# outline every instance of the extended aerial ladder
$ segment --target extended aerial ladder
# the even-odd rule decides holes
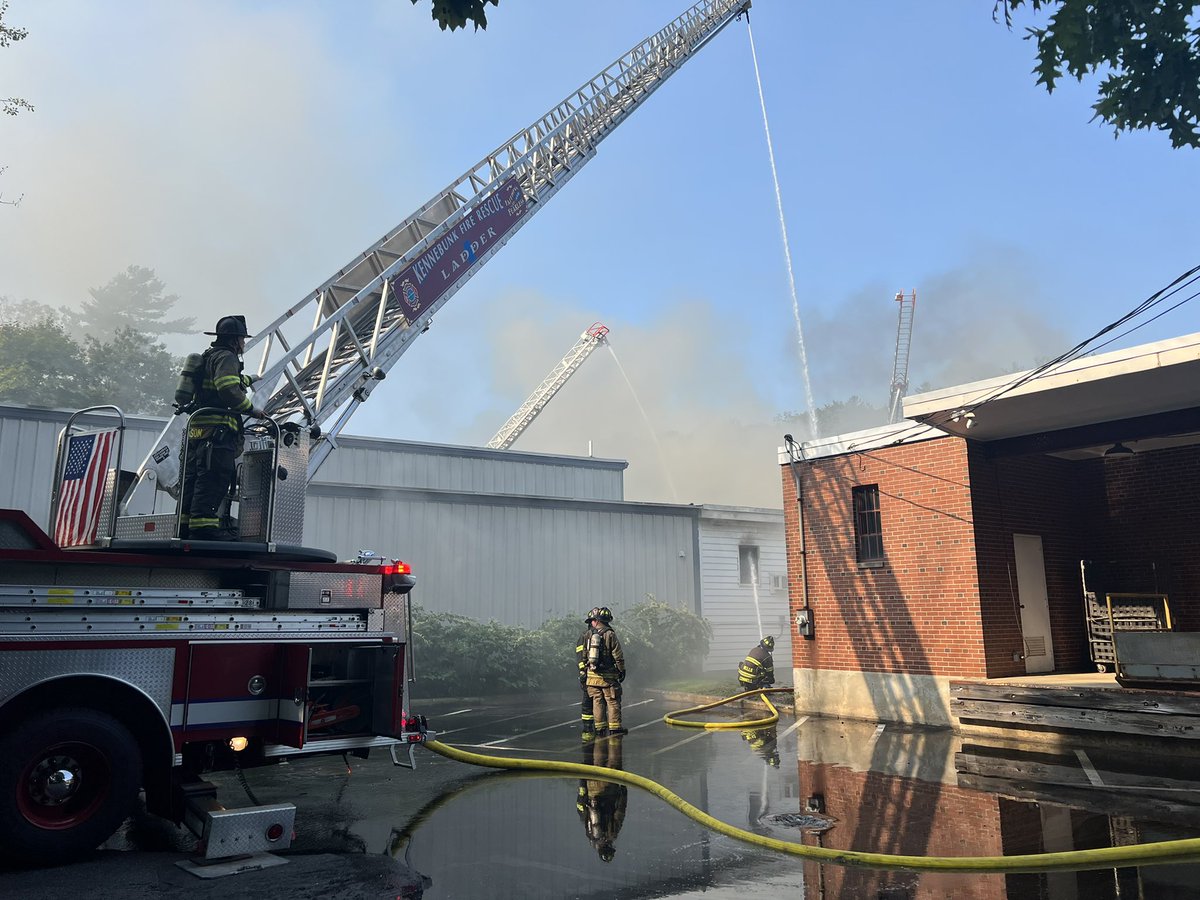
[[[916,295],[914,288],[907,297],[902,290],[896,294],[894,299],[899,303],[898,321],[895,354],[888,408],[889,424],[898,422],[902,416],[902,400],[908,390],[908,379],[909,357],[914,316]]]
[[[596,154],[598,145],[693,55],[730,23],[750,10],[751,0],[703,0],[600,71],[531,125],[515,134],[248,341],[247,360],[257,351],[261,405],[274,420],[300,422],[321,433],[308,456],[307,475],[310,480],[331,451],[347,421],[441,308],[516,232]],[[174,494],[173,466],[161,467],[161,460],[174,455],[166,432],[139,471],[138,480],[122,506],[128,513],[145,506],[131,499],[158,485]]]
[[[581,336],[574,346],[487,444],[490,449],[508,449],[545,407],[558,391],[599,345],[607,342],[608,328],[600,323],[594,323]]]

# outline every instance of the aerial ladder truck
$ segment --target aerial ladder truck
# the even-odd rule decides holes
[[[591,78],[527,128],[522,129],[278,317],[248,343],[248,354],[257,354],[258,404],[268,416],[249,430],[231,506],[237,505],[238,543],[180,540],[177,512],[158,511],[164,496],[178,497],[186,452],[186,413],[173,417],[137,472],[124,470],[124,415],[115,407],[94,407],[72,415],[61,437],[51,507],[53,540],[22,511],[0,509],[0,854],[20,860],[58,860],[89,850],[113,834],[144,789],[147,809],[195,831],[209,859],[287,849],[296,808],[289,803],[225,810],[205,772],[263,765],[300,753],[366,753],[385,746],[399,765],[430,732],[408,707],[407,598],[414,576],[404,562],[363,552],[351,563],[302,544],[304,488],[332,449],[346,423],[446,302],[596,154],[598,145],[695,53],[750,7],[750,0],[702,0]]]
[[[601,323],[594,323],[581,336],[572,348],[486,445],[492,449],[508,449],[535,419],[553,397],[599,345],[607,343],[608,328]]]

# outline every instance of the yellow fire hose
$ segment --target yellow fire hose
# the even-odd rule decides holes
[[[779,717],[778,711],[766,695],[770,693],[793,693],[793,687],[776,687],[774,688],[759,688],[744,692],[716,701],[669,713],[662,718],[665,723],[676,726],[702,728],[711,730],[722,729],[735,729],[748,730],[768,727],[778,721]],[[756,695],[761,695],[762,700],[772,713],[768,717],[759,719],[731,722],[708,722],[684,720],[676,717],[711,709],[738,700],[750,697]]]
[[[1023,872],[1082,870],[1171,863],[1200,862],[1200,838],[1184,839],[1123,846],[1007,856],[946,857],[901,855],[837,849],[795,843],[761,835],[722,822],[686,801],[662,785],[642,776],[612,768],[562,761],[517,758],[477,754],[434,740],[425,742],[424,746],[443,757],[472,765],[500,769],[550,772],[562,775],[606,780],[642,789],[657,797],[708,829],[748,844],[806,859],[833,864],[922,871]],[[747,692],[713,703],[678,711],[663,718],[668,723],[687,727],[748,729],[765,727],[778,721],[778,713],[764,694],[791,690],[787,688],[770,688]],[[676,720],[677,715],[709,709],[751,694],[761,694],[774,715],[765,719],[730,723],[707,723]]]

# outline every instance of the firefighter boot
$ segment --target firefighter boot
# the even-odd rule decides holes
[[[607,726],[607,735],[623,735],[628,733],[628,729],[622,727],[621,722],[611,723]]]

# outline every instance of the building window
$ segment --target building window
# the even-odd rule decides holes
[[[856,560],[860,565],[871,566],[882,565],[884,558],[879,498],[879,490],[877,484],[853,487],[854,528],[855,532]]]
[[[739,584],[744,585],[750,585],[756,583],[759,563],[759,546],[747,545],[742,545],[738,547],[739,561]]]

